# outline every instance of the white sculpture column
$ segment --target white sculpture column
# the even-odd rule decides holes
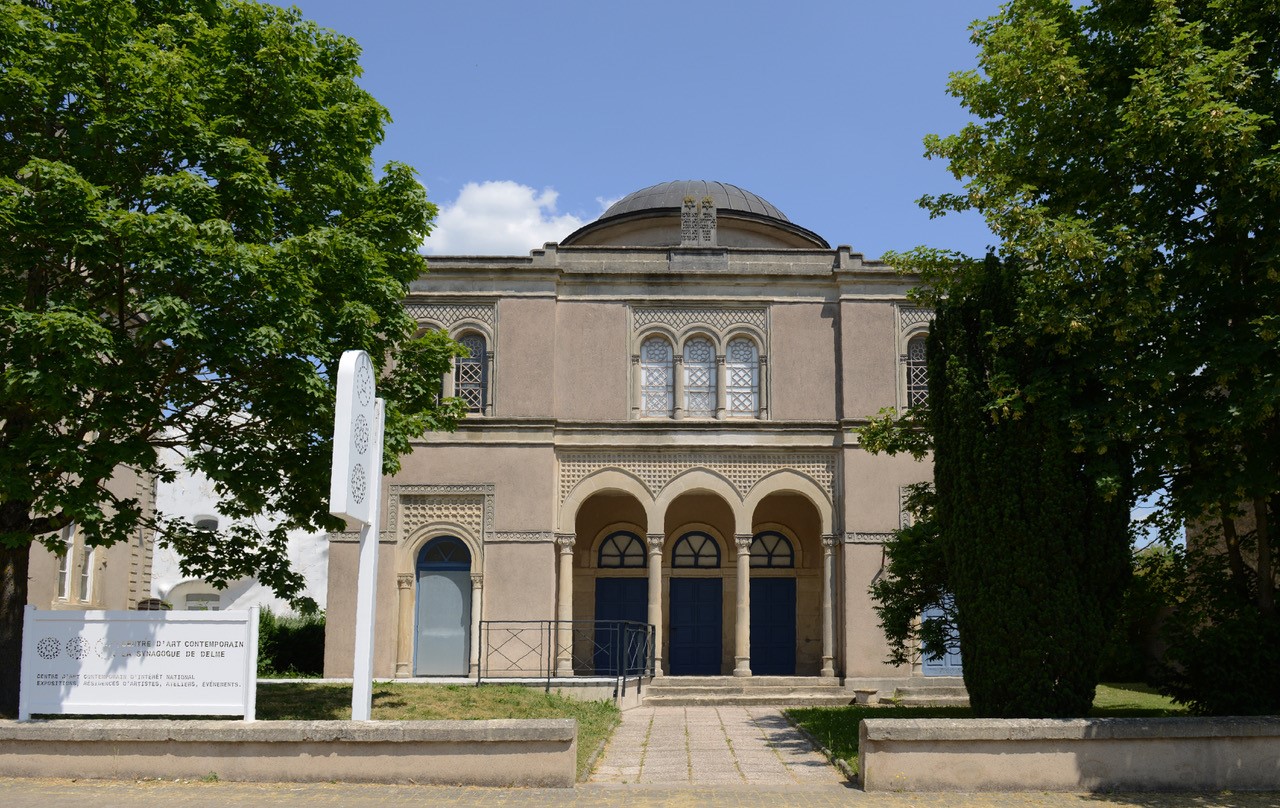
[[[837,540],[834,534],[824,534],[822,538],[823,552],[822,624],[822,651],[820,677],[834,677],[834,565],[834,554]]]
[[[768,402],[769,398],[768,393],[768,362],[766,356],[760,356],[758,365],[759,371],[759,388],[758,392],[759,418],[765,421],[768,417]]]
[[[735,665],[732,675],[743,677],[751,676],[750,661],[750,551],[752,540],[752,534],[735,534],[735,540],[737,551],[737,606],[735,640]]]
[[[397,576],[398,598],[398,639],[395,675],[398,679],[411,676],[411,659],[413,644],[414,625],[413,614],[413,595],[414,573],[402,573]]]
[[[727,374],[726,357],[722,354],[715,357],[716,370],[716,394],[715,417],[719,420],[725,420],[727,409]]]
[[[648,560],[648,606],[647,621],[654,626],[654,677],[662,676],[662,555],[665,539],[664,534],[647,534]]]
[[[471,677],[478,677],[483,639],[480,630],[482,603],[483,573],[471,573],[471,613],[470,617],[471,627],[470,673]]]
[[[573,594],[573,553],[576,536],[572,534],[556,534],[556,542],[559,554],[559,579],[556,642],[556,677],[570,677],[574,676],[572,654],[572,616]]]

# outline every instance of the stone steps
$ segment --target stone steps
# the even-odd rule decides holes
[[[839,706],[852,703],[853,698],[845,694],[806,694],[796,693],[785,695],[770,695],[719,693],[704,693],[700,695],[652,695],[647,690],[643,700],[643,706],[758,706],[781,707],[814,706]]]
[[[895,688],[893,701],[897,704],[904,706],[968,706],[969,702],[967,691],[963,685],[914,685]]]
[[[650,681],[644,693],[643,703],[647,706],[703,706],[726,705],[785,706],[849,704],[853,699],[852,694],[844,691],[838,679],[806,676],[761,676],[757,677],[703,676],[697,677],[665,676]]]

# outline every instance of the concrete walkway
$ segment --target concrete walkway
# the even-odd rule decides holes
[[[775,708],[732,706],[702,707],[668,707],[635,708],[625,714],[592,778],[593,783],[632,784],[672,786],[839,784],[844,779]]]

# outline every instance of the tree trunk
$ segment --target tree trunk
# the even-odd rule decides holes
[[[1272,554],[1269,530],[1269,497],[1258,497],[1253,502],[1256,523],[1257,564],[1257,601],[1260,611],[1265,615],[1271,616],[1275,611]]]
[[[1244,597],[1248,598],[1248,583],[1234,518],[1231,515],[1232,504],[1224,501],[1220,504],[1221,521],[1224,541],[1227,552],[1228,562],[1233,584]]]
[[[30,546],[13,547],[0,545],[0,660],[5,660],[0,666],[0,716],[16,717],[18,711],[24,610],[27,602]]]

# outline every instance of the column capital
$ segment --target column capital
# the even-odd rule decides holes
[[[723,354],[717,354],[715,358],[715,364],[718,366],[722,366],[726,364],[726,356]]]
[[[761,354],[758,359],[759,365],[768,365],[768,358],[765,354]]]
[[[649,554],[661,553],[665,544],[666,536],[660,533],[651,533],[646,535],[646,541],[648,548]]]
[[[557,533],[555,536],[555,542],[561,553],[572,552],[576,539],[576,534],[570,533]]]
[[[414,573],[401,573],[397,575],[397,583],[398,589],[409,589],[413,587],[414,581]]]
[[[740,553],[750,554],[750,548],[753,541],[753,534],[735,534],[734,540],[737,548]]]
[[[631,354],[631,360],[632,364],[639,364],[641,359],[640,354]]]
[[[677,364],[683,364],[683,357],[682,353],[676,352],[673,356],[673,361]]]
[[[473,587],[478,589],[483,588],[483,583],[484,577],[483,573],[472,573],[470,576],[471,582]]]
[[[821,541],[823,546],[826,551],[831,551],[836,547],[839,542],[839,538],[837,534],[822,534]]]

